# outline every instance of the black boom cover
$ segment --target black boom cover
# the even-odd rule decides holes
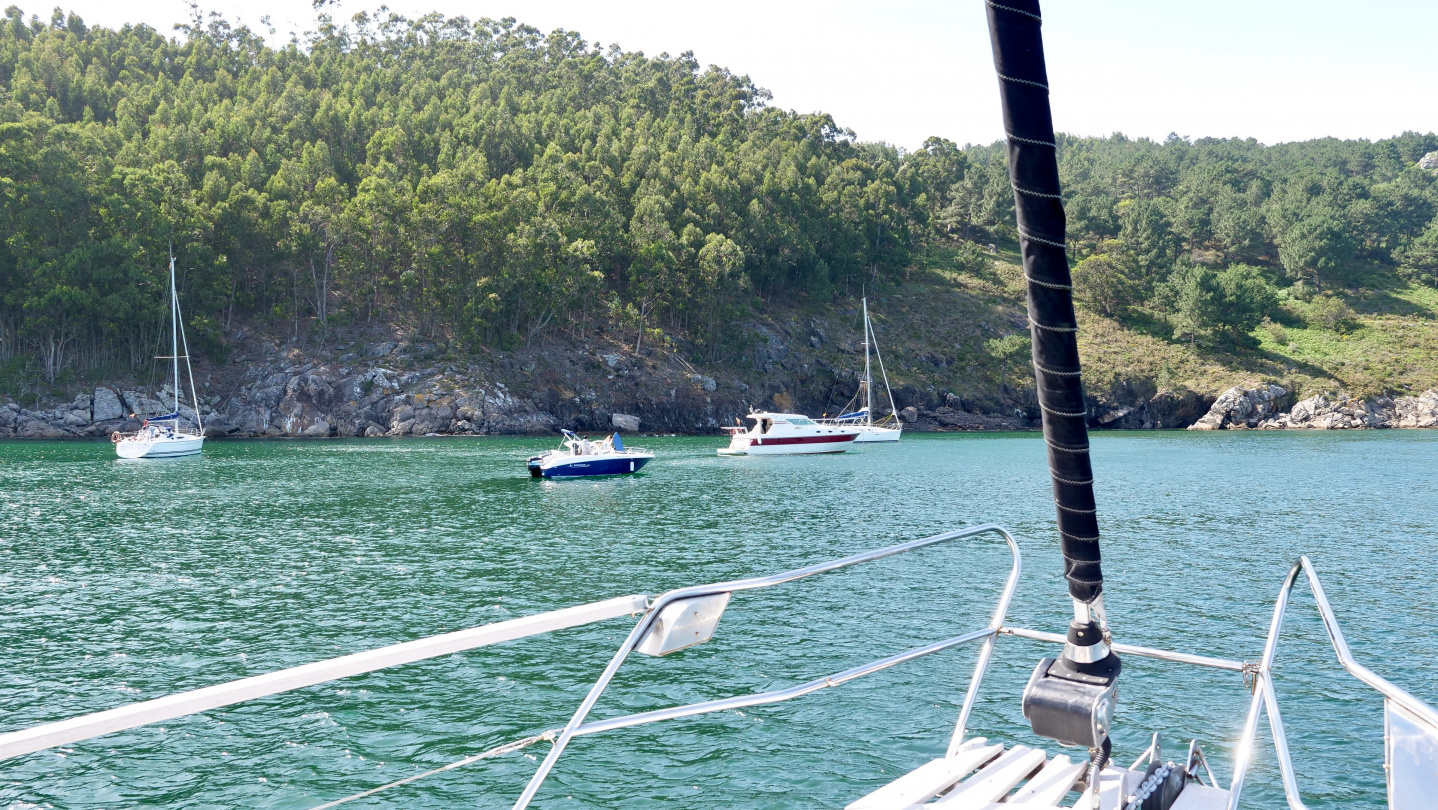
[[[987,3],[995,67],[998,74],[1024,271],[1027,279],[1027,302],[1039,403],[1057,513],[1057,520],[1070,595],[1089,603],[1103,591],[1099,541],[1086,422],[1087,415],[1081,380],[1071,282],[1065,246],[1065,216],[1061,198],[1041,34],[1041,18],[1038,0],[1007,0]]]

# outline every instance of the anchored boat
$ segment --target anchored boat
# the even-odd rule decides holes
[[[655,457],[652,453],[643,449],[625,447],[618,432],[599,441],[592,441],[567,430],[561,430],[564,437],[560,449],[550,451],[528,458],[527,465],[531,476],[538,478],[620,475],[636,472]]]
[[[898,412],[893,399],[867,308],[867,297],[862,299],[864,332],[865,368],[859,389],[838,417],[818,420],[820,424],[856,429],[860,432],[855,442],[897,442],[901,439],[902,426],[897,417]],[[871,348],[879,367],[889,405],[889,413],[876,421],[873,416],[873,380],[870,356]],[[862,407],[856,408],[862,400]]]
[[[203,447],[204,435],[199,403],[196,394],[191,364],[184,332],[175,278],[175,261],[173,253],[170,257],[170,299],[172,314],[172,356],[157,359],[171,359],[173,368],[173,408],[170,413],[147,418],[139,431],[128,433],[117,431],[111,434],[117,455],[125,459],[149,459],[181,457],[200,453]],[[190,387],[195,427],[189,428],[181,414],[179,361],[184,360]],[[184,354],[179,353],[183,345]]]
[[[783,455],[845,452],[856,440],[860,433],[854,427],[826,425],[799,414],[755,412],[747,416],[756,423],[746,431],[742,426],[723,428],[731,434],[730,445],[717,451],[721,455]]]

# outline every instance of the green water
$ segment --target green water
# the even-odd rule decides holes
[[[522,460],[552,441],[497,438],[210,443],[202,458],[118,463],[108,443],[0,443],[0,732],[363,649],[611,596],[778,571],[973,523],[997,521],[1018,534],[1026,568],[1009,621],[1059,631],[1068,617],[1038,436],[918,436],[833,457],[717,458],[718,439],[643,439],[660,457],[636,477],[552,482],[529,479]],[[1280,581],[1297,553],[1312,555],[1358,659],[1428,701],[1438,703],[1438,683],[1428,668],[1438,656],[1438,509],[1433,474],[1438,432],[1394,431],[1345,434],[1111,434],[1094,437],[1111,621],[1121,641],[1256,660]],[[230,807],[307,808],[563,723],[631,625],[622,619],[310,688],[0,763],[0,807]],[[837,807],[943,752],[977,650],[962,647],[789,703],[655,725],[575,741],[541,792],[537,807]],[[594,718],[790,685],[983,625],[1010,564],[1002,543],[989,538],[934,548],[732,600],[714,641],[661,659],[633,657],[595,710]],[[1381,701],[1338,669],[1305,589],[1297,593],[1278,660],[1278,690],[1305,798],[1312,807],[1383,808]],[[1175,753],[1197,735],[1223,780],[1249,698],[1238,675],[1128,658],[1123,677],[1114,756],[1127,764],[1159,729]],[[544,752],[542,745],[384,793],[352,807],[508,807]],[[1017,698],[1030,668],[1051,646],[1002,638],[971,730],[1032,745]],[[1265,733],[1244,806],[1282,807],[1281,790]]]

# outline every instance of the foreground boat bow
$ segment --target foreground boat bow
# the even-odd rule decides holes
[[[1431,810],[1430,798],[1438,793],[1433,751],[1438,751],[1438,712],[1355,661],[1310,561],[1300,558],[1280,587],[1269,632],[1258,664],[1115,642],[1114,653],[1228,672],[1234,691],[1254,689],[1248,717],[1215,731],[1223,739],[1236,732],[1232,777],[1226,787],[1217,782],[1197,741],[1179,747],[1180,755],[1167,760],[1159,735],[1127,769],[1106,761],[1089,792],[1090,768],[1084,760],[1020,745],[1010,746],[968,733],[982,684],[1002,636],[1065,645],[1065,635],[1007,625],[1007,612],[1021,576],[1022,560],[1015,538],[1000,526],[985,523],[771,575],[675,589],[652,598],[636,594],[485,625],[303,665],[0,735],[0,760],[334,680],[527,637],[636,615],[640,617],[568,722],[421,773],[319,805],[326,808],[408,785],[421,778],[545,743],[553,744],[514,807],[527,808],[568,746],[578,738],[676,719],[784,703],[913,661],[979,643],[979,652],[945,753],[848,805],[855,810],[935,805],[948,809],[1006,810],[1083,807],[1095,796],[1102,810],[1231,810],[1238,807],[1257,741],[1257,726],[1266,712],[1289,808],[1304,810],[1273,686],[1275,655],[1288,600],[1301,575],[1308,581],[1339,661],[1348,672],[1383,695],[1386,705],[1385,766],[1391,810]],[[955,543],[987,536],[1002,539],[1013,561],[988,623],[843,670],[772,690],[597,720],[587,716],[631,654],[669,655],[711,639],[738,596],[901,555],[953,547]],[[1154,802],[1144,787],[1171,785],[1171,774],[1182,773],[1181,791],[1167,803]]]

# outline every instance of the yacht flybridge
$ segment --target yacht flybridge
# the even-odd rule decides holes
[[[199,403],[196,395],[191,364],[181,316],[175,276],[175,258],[170,254],[169,285],[172,327],[172,355],[157,359],[171,359],[173,370],[173,406],[170,413],[147,418],[139,430],[131,433],[113,432],[111,436],[117,455],[125,459],[148,459],[181,457],[200,453],[203,447],[204,435]],[[180,393],[182,385],[178,364],[184,359],[193,407],[194,427],[188,427],[181,413]],[[179,353],[182,346],[185,354]]]
[[[0,760],[359,674],[556,631],[637,616],[632,628],[569,718],[529,729],[532,733],[426,772],[329,800],[315,810],[404,788],[417,780],[534,746],[548,746],[513,807],[522,810],[537,797],[556,798],[545,782],[577,739],[648,724],[782,703],[966,645],[977,645],[977,659],[962,698],[936,690],[933,699],[959,705],[949,744],[925,763],[865,795],[839,798],[851,810],[908,810],[932,806],[950,810],[1236,810],[1240,804],[1265,715],[1288,808],[1306,810],[1298,771],[1291,759],[1275,689],[1277,648],[1290,598],[1299,582],[1306,582],[1338,660],[1346,672],[1383,697],[1385,772],[1389,810],[1433,810],[1438,792],[1438,711],[1357,662],[1346,642],[1312,562],[1300,556],[1279,583],[1266,639],[1248,662],[1126,643],[1107,620],[1100,543],[1061,206],[1037,0],[989,0],[987,9],[1003,106],[1028,298],[1033,353],[1065,577],[1073,611],[1062,634],[1009,624],[1008,610],[1022,573],[1020,547],[1012,534],[995,523],[973,526],[764,576],[681,588],[653,596],[638,593],[465,629],[79,716],[0,735]],[[588,716],[634,653],[665,657],[710,640],[727,608],[750,607],[748,594],[905,554],[937,555],[977,542],[982,537],[1005,543],[1013,560],[991,617],[962,632],[945,631],[923,647],[870,651],[868,662],[775,689],[595,720]],[[1125,718],[1117,705],[1121,654],[1229,673],[1234,692],[1247,693],[1247,711],[1209,731],[1235,743],[1227,781],[1216,780],[1199,739],[1168,747],[1157,729],[1144,729],[1145,750],[1114,750],[1109,730]],[[976,732],[975,701],[1004,636],[1055,644],[1056,655],[1040,659],[1022,693],[1007,695],[1045,747],[1010,744]],[[814,773],[795,775],[808,795],[821,803]],[[1210,714],[1172,718],[1172,726],[1194,727]],[[881,599],[883,610],[918,609],[913,604]],[[759,420],[792,414],[758,414]],[[1183,694],[1183,679],[1170,692]],[[799,598],[815,598],[812,586]]]
[[[821,424],[855,429],[860,432],[855,442],[897,442],[901,439],[902,428],[874,333],[865,297],[862,302],[865,360],[864,374],[858,391],[837,417],[818,420]],[[870,352],[877,359],[889,405],[889,413],[877,420],[873,416],[873,380]]]

